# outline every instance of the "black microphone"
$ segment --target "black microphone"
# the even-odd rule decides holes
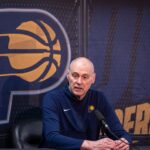
[[[110,135],[117,140],[120,138],[114,134],[111,130],[106,122],[104,117],[100,111],[98,110],[94,110],[95,115],[97,119],[97,120],[101,122],[102,126],[104,129],[105,133]]]
[[[108,130],[110,130],[109,126],[108,125],[105,121],[105,119],[101,112],[97,110],[94,111],[97,119],[101,122],[103,127]]]
[[[94,110],[95,115],[97,119],[97,120],[101,122],[102,126],[104,129],[105,133],[110,135],[117,140],[120,140],[126,144],[130,146],[131,146],[130,143],[128,143],[119,138],[116,134],[113,133],[106,122],[104,117],[100,111],[96,109],[97,110]],[[136,147],[132,147],[132,149],[135,148],[133,149],[140,150]]]

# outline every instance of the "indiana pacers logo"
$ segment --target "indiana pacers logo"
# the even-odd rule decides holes
[[[70,43],[66,32],[64,28],[57,18],[50,13],[49,12],[37,9],[0,9],[0,18],[1,22],[0,27],[0,91],[0,104],[5,103],[5,107],[0,110],[4,113],[0,113],[0,123],[4,122],[8,122],[11,109],[11,105],[13,100],[13,95],[36,94],[43,93],[52,89],[56,87],[61,84],[65,77],[66,71],[69,65],[70,61],[71,52],[70,47]]]
[[[16,29],[16,33],[10,33],[0,34],[0,37],[8,37],[9,41],[8,46],[8,50],[4,49],[4,52],[0,51],[0,57],[7,57],[11,66],[15,71],[16,72],[2,73],[1,72],[0,76],[16,76],[21,78],[29,82],[40,82],[44,81],[54,75],[57,70],[60,66],[61,60],[61,48],[60,41],[61,40],[57,39],[57,36],[55,32],[49,25],[44,22],[40,20],[41,21],[34,22],[36,21],[29,21],[21,23]]]

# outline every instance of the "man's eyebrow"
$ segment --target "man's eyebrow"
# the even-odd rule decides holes
[[[82,76],[90,76],[90,74],[82,74]]]
[[[79,74],[78,72],[70,72],[72,73]]]

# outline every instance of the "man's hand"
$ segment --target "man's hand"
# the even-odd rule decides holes
[[[108,138],[104,138],[96,141],[90,141],[86,140],[82,143],[81,148],[81,150],[115,150],[116,145],[116,141],[114,141]]]
[[[115,141],[116,145],[115,150],[129,150],[130,148],[128,141],[124,138],[119,139],[121,140],[117,140]],[[124,142],[123,143],[123,141],[124,141]]]

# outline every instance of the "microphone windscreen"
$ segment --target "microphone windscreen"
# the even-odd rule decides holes
[[[95,110],[94,112],[96,116],[96,118],[100,121],[104,120],[105,119],[101,112],[99,110]]]

